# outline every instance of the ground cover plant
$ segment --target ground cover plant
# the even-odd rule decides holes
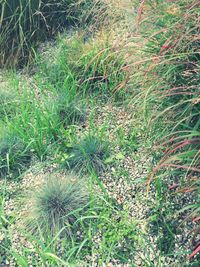
[[[89,94],[107,99],[109,98],[113,98],[117,101],[122,101],[125,96],[125,90],[128,94],[128,89],[124,83],[128,78],[129,72],[123,69],[126,63],[123,58],[123,54],[116,45],[111,45],[108,40],[109,38],[106,33],[102,33],[97,39],[94,44],[91,37],[86,43],[84,40],[84,32],[81,32],[75,35],[69,40],[62,39],[58,43],[59,47],[58,52],[54,61],[39,59],[39,65],[40,71],[44,78],[48,79],[49,82],[60,90],[68,83],[72,80],[76,83],[76,87],[75,94],[84,97]],[[124,91],[119,89],[124,86]]]
[[[72,148],[71,155],[67,162],[67,166],[68,164],[70,169],[71,168],[77,172],[82,173],[88,172],[93,170],[98,173],[103,170],[104,170],[105,166],[104,162],[109,155],[109,144],[107,140],[103,140],[103,138],[90,133],[83,137],[83,138],[79,143],[75,144]]]
[[[77,220],[77,216],[86,209],[89,204],[89,196],[84,185],[85,181],[82,180],[80,181],[75,177],[69,175],[65,177],[58,177],[52,177],[47,178],[47,182],[34,194],[32,204],[33,202],[33,206],[30,215],[29,224],[32,231],[36,231],[35,226],[37,226],[39,230],[38,231],[50,236],[55,235],[62,231],[62,235],[65,234],[69,237],[72,233],[71,229]]]
[[[118,1],[109,0],[79,1],[17,1],[10,6],[7,1],[0,1],[1,10],[0,19],[1,55],[0,64],[14,69],[0,72],[0,266],[109,266],[114,267],[163,266],[199,266],[200,247],[199,234],[199,174],[200,162],[199,65],[199,1],[152,1],[148,0]],[[35,60],[29,60],[33,54]]]

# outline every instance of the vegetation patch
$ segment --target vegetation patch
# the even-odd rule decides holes
[[[39,41],[44,41],[51,37],[53,37],[57,31],[67,27],[81,23],[88,23],[94,15],[95,10],[98,11],[98,7],[101,2],[103,8],[103,2],[98,0],[96,1],[88,1],[82,0],[77,2],[73,0],[42,1],[38,0],[22,1],[18,0],[14,1],[10,0],[0,0],[0,18],[1,16],[0,25],[1,30],[0,33],[0,59],[0,66],[7,65],[11,67],[12,65],[22,66],[30,60],[34,55],[34,49],[37,45]],[[90,15],[84,13],[90,9]]]
[[[28,223],[31,228],[33,232],[42,232],[44,236],[53,236],[61,232],[69,237],[75,233],[75,225],[78,218],[84,213],[87,208],[89,204],[89,193],[84,185],[85,181],[80,181],[75,177],[71,176],[61,177],[48,177],[44,185],[35,193],[31,202],[31,212],[29,216],[29,221]]]
[[[76,1],[72,0],[42,1],[18,1],[0,0],[0,66],[22,67],[29,63],[28,67],[0,74],[0,239],[0,266],[127,266],[199,266],[200,249],[199,230],[200,217],[199,194],[200,150],[199,77],[199,1],[193,0],[173,1],[169,0],[117,1],[112,0]],[[39,41],[49,41],[39,45]],[[39,46],[38,53],[34,49]],[[31,60],[34,55],[34,65]]]
[[[109,153],[109,145],[108,141],[91,134],[87,134],[79,143],[75,144],[71,151],[71,155],[67,162],[67,165],[75,171],[79,173],[86,173],[92,171],[94,171],[98,173],[105,169],[105,165],[104,162],[107,157],[108,157]]]
[[[29,166],[31,158],[31,156],[30,152],[24,143],[19,137],[7,134],[0,139],[0,177],[3,178],[7,176],[5,175],[13,175],[17,176]]]

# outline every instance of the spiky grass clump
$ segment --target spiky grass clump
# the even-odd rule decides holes
[[[70,168],[74,169],[77,172],[82,173],[80,172],[86,173],[90,171],[95,171],[98,173],[105,169],[104,161],[105,159],[109,154],[109,145],[108,141],[105,141],[100,138],[95,136],[96,135],[87,134],[79,143],[74,146],[72,150],[72,154],[68,162]]]
[[[84,182],[80,180],[78,181],[75,177],[69,176],[60,177],[61,176],[49,177],[46,182],[33,197],[32,206],[32,211],[29,217],[29,221],[28,224],[34,232],[40,231],[45,236],[54,235],[60,231],[68,236],[71,236],[74,228],[74,225],[77,220],[84,212],[86,210],[89,203],[89,195],[86,186]]]
[[[19,137],[7,134],[0,139],[0,177],[13,174],[17,177],[26,167],[30,163],[31,157],[30,153],[23,142]]]
[[[85,101],[80,100],[80,99],[77,92],[76,93],[76,88],[73,90],[68,90],[67,92],[63,92],[67,90],[63,88],[62,87],[62,92],[59,93],[56,102],[56,108],[59,119],[64,126],[84,123],[86,119],[86,106],[84,102]]]

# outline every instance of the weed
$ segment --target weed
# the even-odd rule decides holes
[[[118,216],[118,222],[114,224],[107,224],[101,226],[104,228],[104,232],[102,236],[102,242],[101,240],[99,251],[105,256],[104,261],[107,262],[111,259],[113,258],[120,261],[121,263],[125,263],[129,262],[134,259],[134,255],[135,255],[133,248],[137,242],[137,227],[135,221],[129,222],[128,221],[127,215],[121,215],[123,216]],[[98,262],[101,263],[101,260]],[[113,222],[114,223],[114,219]]]
[[[121,149],[127,152],[130,152],[137,151],[137,149],[139,145],[138,139],[137,135],[138,135],[136,131],[138,130],[133,129],[129,130],[127,134],[124,129],[121,127],[119,127],[116,131],[117,142]]]

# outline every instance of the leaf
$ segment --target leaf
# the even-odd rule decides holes
[[[28,267],[29,266],[26,258],[20,255],[16,252],[13,251],[12,253],[16,260],[19,265],[19,266],[24,267]]]
[[[154,222],[158,220],[158,215],[156,214],[153,215],[149,217],[151,218],[149,218],[151,222]]]
[[[57,261],[55,262],[60,262],[61,263],[65,266],[70,266],[66,264],[68,263],[65,262],[56,255],[52,253],[48,252],[44,254],[46,255],[45,256],[49,258],[50,259]]]
[[[106,164],[113,163],[114,161],[114,157],[113,156],[109,156],[111,157],[106,158],[104,162]]]
[[[135,179],[134,182],[135,184],[139,184],[142,183],[142,184],[146,182],[147,178],[145,175],[144,177]]]
[[[117,154],[116,153],[115,158],[118,160],[123,160],[125,157],[121,152]]]

